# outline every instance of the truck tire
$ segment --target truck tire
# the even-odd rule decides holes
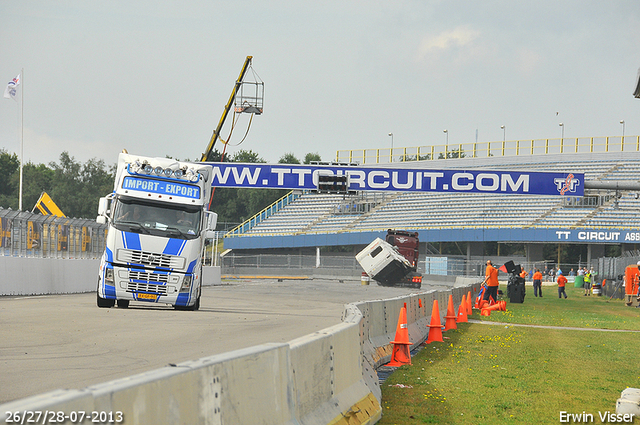
[[[98,293],[97,296],[97,306],[100,308],[110,308],[114,306],[115,304],[115,300],[101,298]]]
[[[191,306],[185,307],[185,309],[191,311],[195,311],[199,310],[200,306],[200,293],[197,298],[195,303]]]
[[[201,288],[195,303],[191,306],[182,306],[174,305],[174,309],[178,310],[195,311],[199,310],[200,306],[200,298]]]
[[[125,308],[125,309],[129,307],[129,304],[130,300],[126,300],[121,299],[117,300],[117,306],[120,308]]]

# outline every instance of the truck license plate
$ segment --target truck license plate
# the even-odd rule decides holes
[[[157,298],[157,295],[155,294],[142,293],[138,293],[138,299],[150,300],[154,300],[154,302]]]

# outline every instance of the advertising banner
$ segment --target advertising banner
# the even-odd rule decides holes
[[[81,243],[82,248],[82,252],[91,252],[92,236],[92,228],[84,226],[83,225],[81,234],[82,240],[82,245]]]
[[[11,221],[6,218],[0,218],[0,247],[9,248],[11,247]]]
[[[209,163],[212,167],[211,183],[213,187],[233,187],[314,190],[318,187],[318,175],[348,176],[348,191],[394,191],[468,193],[519,194],[553,195],[562,196],[584,196],[584,174],[569,172],[536,172],[469,170],[432,170],[405,168],[376,168],[353,166],[330,166],[281,164]]]
[[[32,221],[27,221],[27,249],[38,249],[40,246],[40,225]]]
[[[67,224],[62,224],[58,225],[58,245],[57,250],[60,251],[67,251],[68,249],[69,233],[69,225]]]

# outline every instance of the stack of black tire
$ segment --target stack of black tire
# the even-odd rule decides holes
[[[507,295],[511,303],[523,303],[526,294],[525,287],[525,279],[513,273],[508,279],[507,290]]]
[[[512,260],[504,264],[507,270],[510,275],[508,279],[507,288],[507,296],[511,303],[523,303],[526,294],[525,287],[525,279],[519,276],[521,272],[521,265],[515,265]]]

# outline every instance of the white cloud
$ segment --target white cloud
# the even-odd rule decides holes
[[[428,36],[424,38],[419,45],[417,55],[419,60],[423,60],[433,54],[438,54],[461,48],[469,45],[481,35],[479,31],[467,26],[459,26],[452,30],[442,32],[435,36]]]

